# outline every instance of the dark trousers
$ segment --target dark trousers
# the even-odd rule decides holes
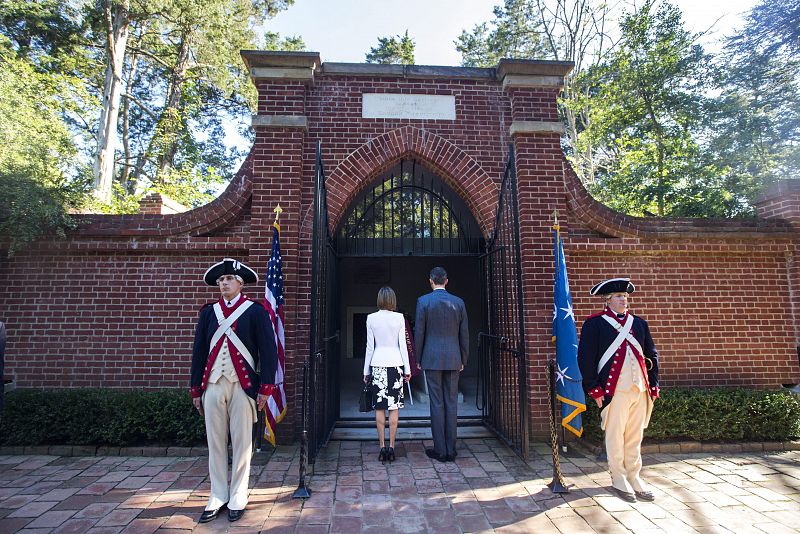
[[[426,380],[430,403],[431,425],[435,452],[441,455],[454,455],[456,451],[457,417],[458,383],[460,372],[456,370],[425,370]]]

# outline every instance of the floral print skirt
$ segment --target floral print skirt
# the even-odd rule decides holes
[[[380,367],[372,366],[372,383],[375,390],[375,409],[380,410],[396,410],[404,407],[403,400],[404,396],[402,367]]]

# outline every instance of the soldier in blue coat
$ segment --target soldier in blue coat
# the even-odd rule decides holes
[[[641,446],[644,430],[648,425],[654,401],[659,396],[658,371],[658,354],[646,321],[628,312],[628,295],[636,289],[628,278],[614,278],[595,285],[590,291],[590,295],[601,295],[604,303],[603,311],[588,317],[582,327],[578,350],[578,360],[585,392],[594,399],[601,411],[601,427],[605,433],[605,442],[612,482],[612,490],[626,502],[653,501],[655,497],[640,477],[642,465]]]
[[[462,299],[449,293],[445,288],[448,282],[447,272],[441,267],[435,267],[430,274],[429,281],[432,291],[417,300],[414,342],[419,366],[425,373],[430,403],[431,424],[434,447],[426,450],[427,456],[442,462],[453,461],[456,455],[458,384],[460,373],[467,363],[469,344],[468,323],[466,309]]]
[[[201,310],[196,329],[192,358],[190,390],[195,408],[205,419],[209,453],[209,472],[211,480],[211,490],[206,508],[200,519],[201,524],[215,519],[223,508],[227,507],[229,521],[236,521],[241,518],[248,500],[248,484],[252,443],[252,425],[257,419],[257,409],[262,410],[274,387],[275,375],[278,359],[274,331],[265,308],[241,293],[244,284],[257,282],[257,275],[253,270],[234,259],[227,258],[208,269],[203,277],[206,284],[219,287],[222,296],[217,302],[206,304]],[[228,434],[230,434],[233,454],[229,487],[227,454]]]

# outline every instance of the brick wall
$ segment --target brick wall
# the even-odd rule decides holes
[[[550,336],[553,273],[551,215],[557,209],[561,218],[576,316],[580,319],[600,308],[587,292],[596,281],[610,276],[631,276],[639,288],[632,299],[633,309],[649,321],[661,355],[664,385],[770,387],[800,381],[796,349],[798,342],[798,279],[797,232],[800,219],[800,189],[792,184],[764,199],[760,218],[744,221],[638,219],[618,214],[592,200],[564,160],[559,141],[552,74],[562,67],[548,62],[508,63],[497,69],[472,69],[319,64],[318,57],[308,53],[292,55],[244,55],[260,93],[255,142],[250,155],[224,195],[207,206],[177,215],[85,216],[83,227],[65,242],[43,243],[0,263],[0,277],[7,289],[0,297],[0,312],[8,327],[7,373],[14,374],[20,387],[182,387],[187,385],[194,320],[199,306],[217,293],[198,280],[208,265],[226,255],[242,259],[262,274],[268,258],[274,207],[280,202],[287,317],[287,389],[291,412],[278,437],[285,442],[297,436],[300,370],[309,350],[312,203],[316,142],[322,142],[332,232],[354,198],[382,172],[404,158],[415,158],[446,181],[463,198],[486,237],[492,233],[499,185],[513,133],[519,188],[529,399],[534,434],[546,433],[544,361],[553,354]],[[456,96],[456,120],[362,119],[361,94],[382,92]],[[252,297],[263,296],[263,282],[247,290]]]

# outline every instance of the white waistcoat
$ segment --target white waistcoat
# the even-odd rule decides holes
[[[219,352],[211,371],[208,382],[211,383],[216,383],[223,376],[227,378],[230,382],[235,383],[239,382],[239,378],[235,371],[228,347],[228,344],[225,340],[220,348]]]

